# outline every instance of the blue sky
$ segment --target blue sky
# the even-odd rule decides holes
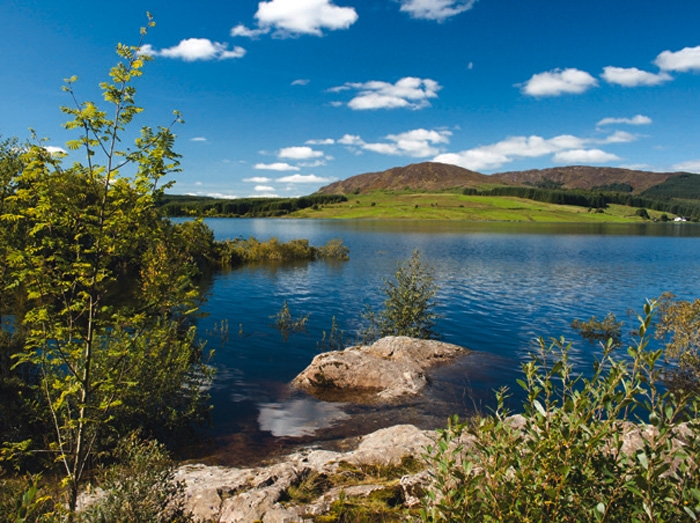
[[[148,10],[158,25],[149,32],[146,44],[154,57],[137,83],[137,102],[146,109],[136,120],[137,125],[168,125],[173,110],[180,110],[186,123],[175,128],[183,169],[172,192],[231,197],[305,195],[337,179],[422,161],[443,161],[485,173],[581,164],[627,167],[658,171],[681,170],[700,172],[700,3],[696,0],[458,0],[342,0],[196,1],[169,0],[105,2],[38,0],[0,0],[0,135],[27,138],[30,126],[54,148],[74,137],[60,126],[66,119],[58,108],[71,102],[61,88],[63,79],[77,74],[76,92],[81,99],[100,101],[98,85],[115,61],[115,43],[136,44]]]

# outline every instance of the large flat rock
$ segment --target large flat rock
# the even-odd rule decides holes
[[[385,337],[370,345],[350,347],[342,351],[334,351],[321,354],[315,357],[309,366],[292,381],[292,386],[323,400],[332,401],[375,402],[387,402],[396,400],[402,397],[416,395],[428,384],[427,370],[436,365],[447,363],[467,354],[468,350],[459,346],[438,341],[417,339],[406,337]]]

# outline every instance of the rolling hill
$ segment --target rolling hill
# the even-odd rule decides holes
[[[654,187],[660,186],[677,177],[684,176],[685,182],[700,187],[700,176],[687,173],[670,172],[662,173],[607,167],[571,166],[537,170],[515,171],[486,175],[456,166],[432,162],[424,162],[401,167],[396,167],[385,171],[361,174],[331,184],[321,188],[318,192],[326,194],[342,194],[363,193],[379,190],[401,190],[405,189],[432,192],[455,188],[478,187],[488,185],[545,186],[565,189],[602,190],[615,188],[619,191],[640,194]]]

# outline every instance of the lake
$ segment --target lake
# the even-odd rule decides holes
[[[211,393],[214,407],[210,444],[198,456],[216,463],[234,465],[253,462],[310,443],[331,447],[343,438],[397,423],[412,423],[425,428],[443,426],[450,413],[465,416],[493,405],[493,390],[506,385],[516,392],[521,362],[527,361],[536,337],[565,337],[578,341],[572,355],[577,365],[585,371],[599,350],[578,340],[569,322],[614,312],[631,331],[636,321],[629,311],[640,311],[645,301],[669,290],[682,299],[697,299],[700,286],[700,227],[694,224],[603,225],[451,222],[406,222],[263,219],[206,219],[218,239],[254,236],[260,240],[306,238],[315,246],[339,236],[350,249],[350,261],[248,266],[214,274],[204,311],[209,315],[200,321],[200,332],[215,352],[214,364],[219,371]],[[439,287],[437,312],[442,340],[477,351],[455,365],[437,369],[428,394],[409,403],[381,409],[319,402],[289,390],[287,384],[320,352],[323,335],[335,321],[351,345],[363,325],[362,314],[367,305],[377,310],[384,298],[381,288],[385,279],[392,279],[399,261],[407,260],[416,248],[422,252],[424,262],[432,267]],[[306,332],[292,334],[287,340],[271,325],[286,300],[293,316],[309,315]]]

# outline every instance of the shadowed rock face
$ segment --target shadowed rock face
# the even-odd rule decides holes
[[[405,396],[417,395],[429,382],[426,371],[433,366],[450,362],[456,358],[469,354],[467,350],[459,346],[432,340],[424,340],[405,337],[385,337],[371,345],[351,347],[342,351],[333,351],[316,356],[310,365],[292,381],[292,386],[327,401],[347,401],[361,403],[390,402]]]

